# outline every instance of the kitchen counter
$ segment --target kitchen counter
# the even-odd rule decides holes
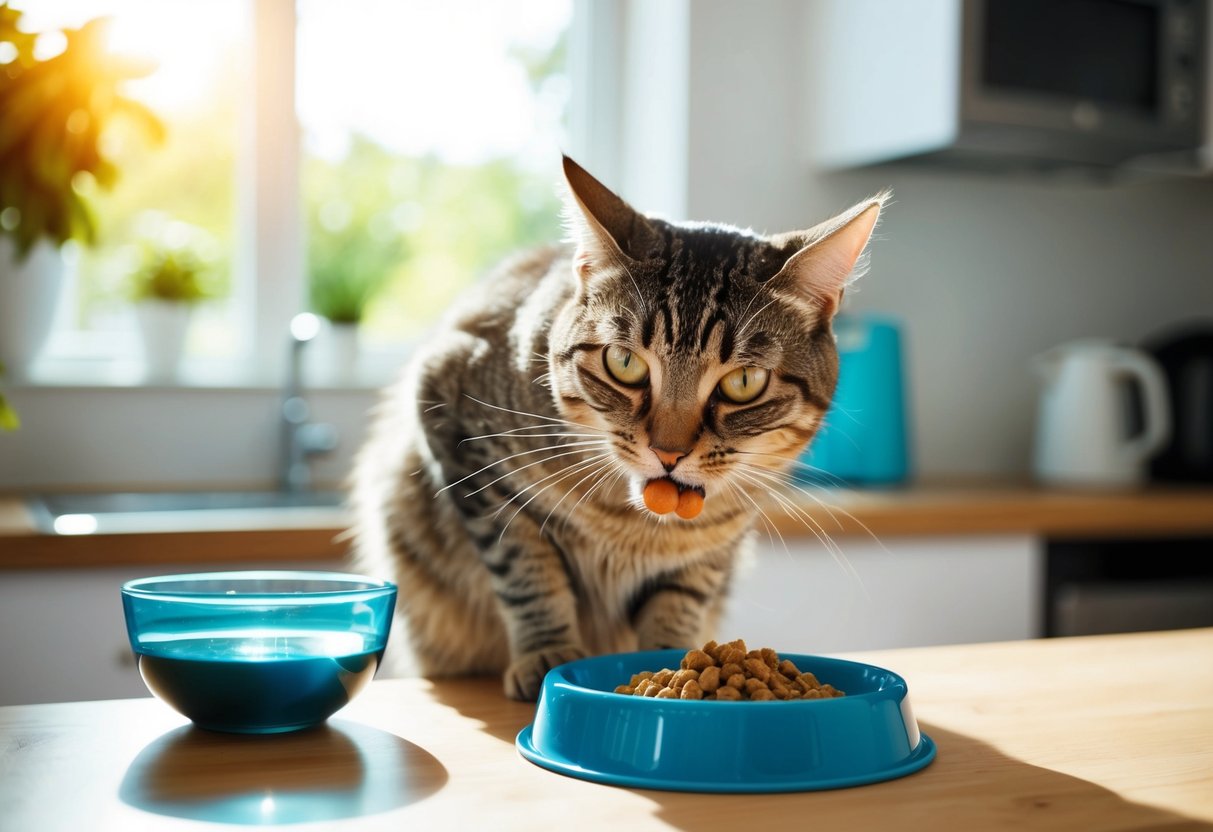
[[[787,538],[810,536],[817,530],[836,538],[908,535],[1023,534],[1054,538],[1213,535],[1213,487],[1156,486],[1138,491],[1083,492],[1047,489],[1025,484],[982,482],[942,482],[884,490],[810,489],[792,505],[773,504],[765,508],[772,530]],[[63,536],[39,534],[19,495],[0,495],[0,569],[79,567],[137,564],[161,565],[261,561],[331,561],[342,557],[347,548],[342,526],[245,530],[212,528],[175,532]]]
[[[497,680],[379,680],[322,729],[269,737],[241,737],[197,731],[156,699],[0,707],[0,825],[11,830],[153,830],[231,828],[230,824],[323,821],[307,829],[376,830],[429,829],[716,829],[803,828],[809,817],[814,829],[899,829],[1213,830],[1213,629],[1185,631],[898,650],[851,656],[896,670],[907,679],[920,726],[938,743],[938,758],[924,770],[903,779],[846,790],[778,795],[706,795],[637,790],[598,785],[553,774],[521,759],[513,745],[514,735],[531,720],[532,706],[503,699]]]

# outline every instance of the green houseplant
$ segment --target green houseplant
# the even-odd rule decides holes
[[[117,119],[128,118],[158,142],[163,138],[164,126],[148,108],[120,93],[123,82],[149,74],[154,67],[144,61],[134,61],[109,54],[105,44],[106,18],[95,19],[76,29],[63,30],[66,46],[59,54],[39,61],[32,50],[36,36],[20,30],[21,13],[4,3],[0,5],[0,45],[0,85],[0,189],[0,229],[15,242],[18,256],[25,258],[37,242],[44,239],[57,246],[70,239],[89,244],[95,237],[95,221],[80,190],[88,178],[107,189],[117,180],[118,170],[101,152],[100,141],[103,131]]]
[[[200,252],[200,248],[181,241],[174,245],[144,241],[138,266],[131,275],[128,286],[129,297],[135,303],[144,349],[144,365],[148,380],[167,381],[175,377],[181,358],[194,306],[217,293],[211,288],[212,265]],[[177,223],[176,229],[203,235],[199,230]]]
[[[93,20],[76,29],[63,30],[64,49],[51,57],[35,56],[36,35],[20,29],[22,13],[0,2],[0,164],[0,355],[17,375],[27,370],[49,332],[63,269],[58,247],[70,239],[88,246],[96,237],[96,224],[83,192],[90,187],[110,188],[119,174],[101,150],[103,133],[118,121],[127,120],[156,142],[163,138],[164,127],[150,110],[120,93],[122,83],[150,73],[151,64],[123,59],[108,53],[105,41],[106,19]]]
[[[16,412],[6,398],[1,388],[0,390],[0,431],[12,431],[20,428],[20,421]],[[0,363],[0,379],[4,374],[4,366]]]

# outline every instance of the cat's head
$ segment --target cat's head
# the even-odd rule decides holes
[[[676,224],[640,214],[567,157],[563,165],[569,187],[568,219],[575,245],[570,280],[576,283],[575,297],[561,312],[550,332],[549,374],[557,406],[568,419],[606,432],[618,465],[627,472],[637,503],[647,482],[669,479],[683,492],[698,490],[710,501],[715,495],[763,489],[767,478],[796,458],[815,434],[832,398],[839,369],[831,323],[889,194],[880,194],[809,230],[766,236],[722,225]]]

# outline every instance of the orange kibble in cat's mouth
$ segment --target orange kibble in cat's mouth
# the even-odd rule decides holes
[[[655,514],[664,515],[675,511],[681,519],[691,520],[700,514],[704,505],[705,497],[702,489],[681,485],[668,478],[649,480],[643,490],[643,497],[646,507]]]

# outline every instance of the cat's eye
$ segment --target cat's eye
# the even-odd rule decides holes
[[[641,357],[625,347],[613,345],[607,347],[604,352],[604,365],[611,376],[622,384],[630,386],[637,386],[645,382],[649,374],[649,369],[647,364]]]
[[[768,370],[756,367],[743,367],[731,371],[720,380],[718,387],[720,394],[728,401],[740,404],[748,403],[756,399],[766,388],[769,378]]]

